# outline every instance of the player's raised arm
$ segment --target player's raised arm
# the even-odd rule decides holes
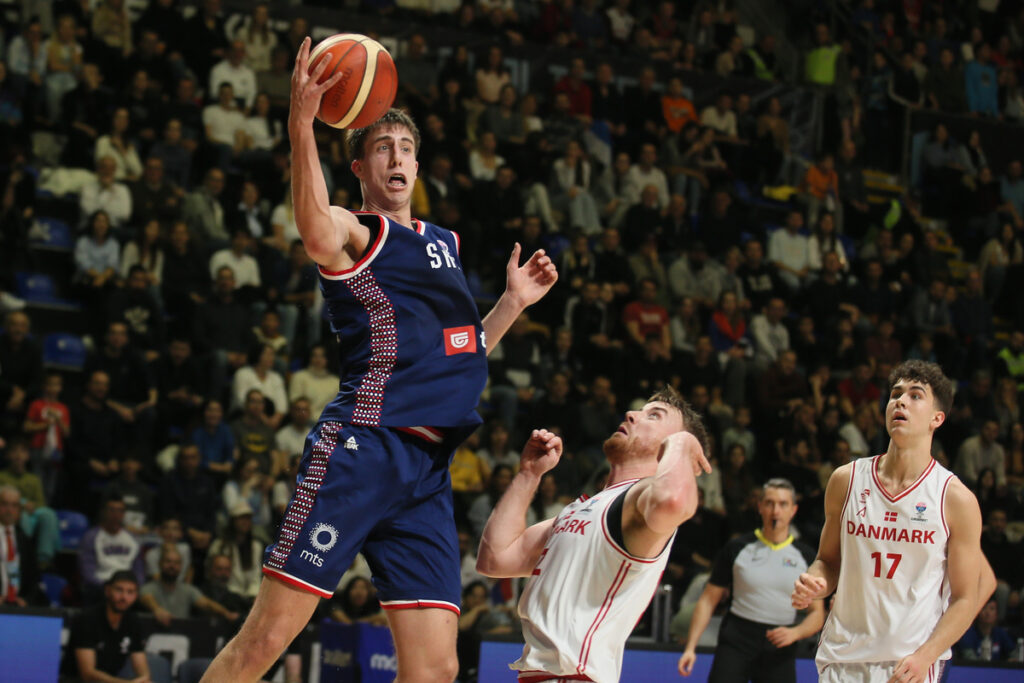
[[[492,512],[482,534],[477,557],[477,570],[485,576],[498,577],[511,577],[530,576],[539,559],[550,532],[553,520],[547,520],[527,528],[525,522],[527,510],[537,490],[541,477],[556,465],[562,453],[562,442],[560,437],[546,430],[534,430],[522,453],[519,471]]]
[[[520,267],[519,262],[522,247],[516,242],[506,267],[506,289],[495,305],[482,321],[487,341],[487,354],[495,347],[522,311],[542,298],[551,288],[557,280],[558,276],[556,267],[544,250],[538,250]]]
[[[672,534],[680,524],[692,517],[698,507],[698,495],[696,479],[703,471],[710,472],[711,468],[696,437],[687,431],[680,431],[670,436],[661,444],[656,475],[641,480],[633,486],[627,495],[623,521],[624,529],[634,526],[628,518],[634,508],[646,528],[658,536]]]
[[[978,593],[986,579],[983,566],[985,562],[980,543],[982,524],[980,509],[975,497],[960,480],[954,477],[949,483],[944,503],[944,515],[949,531],[947,550],[947,574],[950,590],[949,604],[930,636],[914,653],[900,661],[896,666],[890,681],[922,681],[933,663],[965,633],[980,610]]]
[[[359,223],[353,215],[340,207],[331,207],[318,153],[312,124],[320,105],[322,95],[345,75],[340,71],[320,85],[316,84],[330,60],[322,59],[312,74],[308,73],[310,40],[307,36],[301,44],[292,76],[288,128],[292,151],[291,181],[295,220],[307,252],[314,261],[328,269],[335,270],[349,237],[349,230]]]
[[[840,541],[840,520],[848,491],[852,474],[851,463],[837,469],[830,477],[825,493],[825,520],[820,539],[817,557],[805,573],[801,574],[795,583],[791,604],[798,609],[807,609],[813,600],[826,597],[836,590],[841,560]]]

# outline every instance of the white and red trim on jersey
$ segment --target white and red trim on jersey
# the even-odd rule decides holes
[[[269,567],[265,565],[262,569],[262,573],[268,576],[279,580],[291,586],[327,599],[333,597],[333,592],[320,588],[280,570]]]
[[[332,280],[347,280],[356,276],[369,266],[382,250],[386,241],[389,230],[390,222],[386,217],[375,213],[379,217],[381,224],[380,229],[373,244],[359,260],[349,268],[338,271],[330,271],[321,266],[317,266],[322,277]],[[367,212],[352,212],[356,213],[369,213]]]
[[[894,496],[887,491],[881,482],[878,475],[878,468],[882,455],[872,458],[871,469],[871,473],[873,481],[880,492],[891,502],[896,502],[904,498],[920,485],[936,465],[935,459],[931,460],[929,464],[913,484],[905,490]]]
[[[423,426],[416,426],[414,427],[396,427],[395,429],[418,437],[431,443],[438,444],[442,442],[444,437],[444,432],[438,428]]]
[[[423,600],[403,600],[381,601],[382,608],[386,610],[398,610],[428,608],[433,608],[444,609],[453,612],[457,615],[462,614],[459,606],[446,601],[421,599]]]

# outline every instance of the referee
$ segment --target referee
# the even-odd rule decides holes
[[[689,630],[687,646],[679,661],[679,671],[684,676],[691,675],[696,658],[695,649],[716,607],[729,590],[732,594],[730,607],[723,621],[708,683],[796,683],[795,642],[819,632],[824,622],[824,606],[821,600],[815,601],[804,619],[795,626],[796,612],[790,602],[791,584],[815,559],[815,550],[795,541],[790,532],[790,523],[797,510],[793,485],[787,479],[773,478],[764,485],[759,510],[762,520],[762,528],[730,540],[717,556],[709,580],[696,605]]]

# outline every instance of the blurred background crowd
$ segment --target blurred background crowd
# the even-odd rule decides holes
[[[351,30],[372,35],[392,50],[400,77],[397,105],[412,112],[422,136],[412,214],[461,234],[463,268],[483,312],[496,300],[513,243],[551,253],[561,275],[554,291],[520,318],[490,357],[490,381],[480,408],[486,425],[456,450],[451,469],[464,562],[463,650],[485,633],[516,632],[512,583],[484,581],[473,569],[477,537],[513,473],[528,430],[546,426],[566,438],[564,460],[544,480],[530,516],[541,521],[575,496],[601,487],[605,470],[601,446],[628,410],[666,382],[678,388],[710,425],[713,474],[701,478],[702,508],[678,533],[665,579],[679,608],[729,536],[756,528],[759,487],[770,476],[786,477],[797,487],[799,536],[814,546],[823,520],[823,490],[835,467],[887,448],[883,413],[889,369],[907,357],[938,361],[957,384],[955,405],[934,442],[934,456],[976,491],[985,522],[982,546],[1000,581],[994,609],[984,611],[959,655],[995,659],[1012,654],[991,633],[1020,635],[1024,516],[1024,299],[1024,172],[1018,155],[1024,141],[1024,3],[972,1],[512,0],[376,0],[263,4],[167,0],[0,3],[0,380],[0,521],[21,552],[3,565],[3,600],[18,604],[89,604],[115,570],[134,570],[143,584],[142,608],[165,620],[201,609],[236,621],[257,592],[262,555],[289,501],[306,434],[337,390],[339,357],[323,312],[315,267],[302,248],[292,209],[286,119],[291,66],[301,39]],[[320,127],[321,163],[333,204],[358,209],[360,198],[339,131]],[[323,614],[342,620],[382,620],[365,563],[356,562]],[[203,591],[173,615],[159,597],[181,581]]]

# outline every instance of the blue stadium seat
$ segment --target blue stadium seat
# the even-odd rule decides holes
[[[78,303],[63,298],[58,295],[56,285],[52,277],[43,273],[18,272],[15,276],[17,295],[30,304],[45,306],[58,306],[77,310],[81,308]]]
[[[87,351],[82,339],[76,335],[63,333],[54,333],[48,335],[44,338],[43,351],[44,364],[62,369],[81,371],[86,361]]]
[[[31,242],[33,246],[63,251],[71,251],[74,247],[74,240],[72,230],[66,222],[56,218],[43,216],[36,219],[37,227],[30,234],[33,238]]]
[[[85,532],[89,528],[89,523],[87,517],[78,511],[60,509],[56,510],[62,546],[64,548],[70,549],[77,548]]]
[[[50,573],[42,573],[41,580],[44,587],[47,598],[51,607],[58,608],[62,606],[62,599],[63,593],[68,584],[68,580],[59,575]]]

